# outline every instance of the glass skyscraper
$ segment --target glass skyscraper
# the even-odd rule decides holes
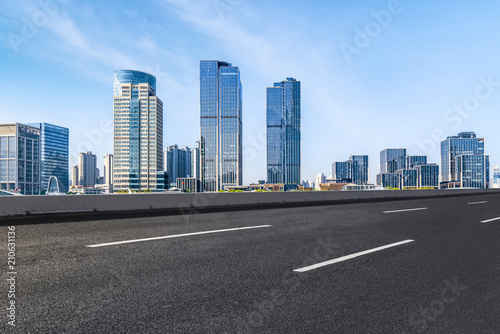
[[[489,156],[485,155],[469,154],[465,154],[456,157],[456,163],[455,161],[456,169],[457,181],[460,188],[478,188],[482,189],[489,188]]]
[[[434,188],[439,189],[439,166],[436,164],[423,164],[415,167],[418,171],[418,188]]]
[[[348,160],[350,161],[338,162],[334,162],[332,165],[332,176],[335,181],[335,182],[342,183],[351,183],[352,181],[352,161]]]
[[[369,159],[368,155],[351,155],[349,160],[352,162],[352,183],[359,185],[364,185],[368,184],[369,168]]]
[[[427,156],[420,156],[410,155],[406,157],[406,168],[415,168],[420,165],[424,165],[427,164]]]
[[[12,192],[18,192],[25,195],[38,195],[41,193],[40,162],[40,129],[35,127],[30,126],[17,123],[11,124],[0,124],[0,190]]]
[[[227,186],[241,186],[243,181],[242,164],[242,89],[239,68],[228,63],[215,60],[201,60],[200,65],[200,148],[201,176],[202,187],[206,191],[215,191],[222,190]]]
[[[368,155],[351,155],[349,160],[341,162],[334,162],[332,165],[332,176],[335,181],[333,182],[342,183],[353,183],[359,185],[364,185],[368,184],[368,176],[369,170]]]
[[[164,159],[165,167],[164,169],[168,176],[169,187],[176,187],[178,178],[187,178],[191,177],[191,149],[188,147],[180,148],[179,149],[177,145],[173,145],[166,148],[164,152]]]
[[[156,95],[156,78],[150,74],[133,70],[120,70],[114,72],[114,182],[113,187],[114,191],[130,189],[153,190],[164,190],[163,154],[163,103]]]
[[[287,78],[285,81],[274,83],[274,87],[267,88],[267,174],[268,183],[300,184],[301,176],[301,83],[293,78]]]
[[[397,149],[386,149],[380,152],[380,173],[393,173],[400,169],[406,169],[406,149],[402,148]]]
[[[69,191],[69,129],[55,125],[46,123],[34,123],[29,125],[40,129],[41,167],[41,186],[43,194],[47,191],[49,178],[54,175],[63,187],[63,189],[58,189],[62,193]]]
[[[447,188],[463,187],[470,188],[489,188],[489,156],[485,156],[485,152],[484,139],[476,137],[475,132],[463,132],[455,136],[451,136],[441,142],[441,165],[442,187]]]

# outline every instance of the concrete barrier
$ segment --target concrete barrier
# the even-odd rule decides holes
[[[488,194],[500,194],[500,190],[489,189],[469,190],[418,190],[396,191],[332,191],[310,192],[256,192],[230,193],[164,194],[160,193],[138,194],[90,195],[52,196],[6,196],[0,197],[0,217],[18,217],[36,215],[43,215],[73,213],[92,213],[131,212],[157,210],[184,212],[196,212],[207,209],[269,206],[290,205],[331,204],[347,201],[380,200],[393,200],[413,198],[422,198]]]

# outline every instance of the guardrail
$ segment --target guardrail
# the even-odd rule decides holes
[[[476,194],[500,194],[500,190],[493,189],[463,190],[447,190],[359,191],[329,191],[307,192],[265,192],[225,193],[194,193],[164,194],[160,193],[144,194],[83,195],[63,196],[12,196],[0,198],[0,218],[38,215],[92,213],[132,212],[157,210],[172,211],[183,213],[201,212],[201,210],[246,207],[258,207],[289,205],[310,205],[342,203],[347,201],[390,200],[471,195]]]

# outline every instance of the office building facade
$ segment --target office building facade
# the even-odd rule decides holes
[[[79,178],[78,185],[89,187],[94,187],[97,182],[98,176],[99,176],[97,166],[97,159],[96,155],[89,151],[84,153],[83,152],[79,154],[79,158],[78,173]]]
[[[497,166],[495,166],[493,173],[492,188],[499,189],[500,187],[500,168]]]
[[[459,188],[475,188],[484,189],[489,188],[490,177],[489,172],[489,156],[482,154],[483,155],[473,154],[465,154],[457,156],[455,159],[456,173],[456,179]]]
[[[380,173],[376,175],[377,179],[377,185],[378,185],[384,188],[389,188],[393,189],[395,188],[399,189],[401,185],[401,175],[398,173]]]
[[[415,168],[420,165],[424,165],[427,164],[427,156],[422,156],[408,155],[406,158],[406,168],[411,169],[411,168]]]
[[[173,145],[166,148],[164,153],[165,169],[164,169],[168,176],[169,187],[176,187],[178,178],[186,178],[191,177],[191,149],[188,147],[180,148],[179,149],[177,145]]]
[[[78,165],[74,165],[72,169],[72,186],[78,186],[79,184],[79,169]]]
[[[133,70],[114,71],[114,145],[113,160],[114,166],[113,187],[115,191],[130,189],[161,191],[165,189],[163,166],[163,103],[156,95],[156,77],[150,74]]]
[[[288,78],[284,81],[274,83],[274,87],[267,88],[267,108],[266,112],[267,124],[267,166],[268,184],[278,183],[299,185],[301,180],[301,82],[293,78]]]
[[[439,189],[439,166],[436,164],[422,164],[415,167],[418,171],[418,188],[420,189],[424,188],[428,188]]]
[[[228,63],[215,60],[201,60],[200,65],[200,146],[201,178],[202,185],[205,191],[215,191],[222,190],[227,186],[241,186],[243,182],[242,153],[242,89],[239,68]]]
[[[489,188],[489,156],[485,155],[485,142],[483,138],[478,138],[474,132],[463,132],[455,136],[451,136],[441,142],[441,188]]]
[[[51,176],[55,176],[61,185],[59,191],[62,193],[69,191],[69,129],[59,126],[47,123],[33,123],[29,125],[40,129],[40,149],[41,153],[40,157],[41,169],[41,186],[43,194],[47,191],[49,179]]]
[[[17,123],[10,124],[0,124],[0,190],[11,192],[17,192],[26,195],[37,195],[41,194],[41,177],[40,154],[40,129],[35,127]]]
[[[200,165],[201,167],[200,158],[200,143],[201,142],[197,141],[196,142],[195,149],[194,147],[191,151],[191,177],[197,178],[199,181],[201,178],[201,174]]]
[[[402,169],[395,172],[400,175],[398,176],[400,177],[399,186],[400,189],[417,189],[418,187],[418,170],[416,169]]]
[[[107,185],[110,192],[114,191],[113,190],[113,183],[114,177],[113,173],[114,167],[114,158],[112,154],[107,154],[103,157],[104,159],[104,180],[103,184]]]
[[[405,148],[400,148],[396,149],[386,149],[380,152],[380,173],[394,173],[398,170],[406,168],[406,156],[407,156]]]
[[[346,161],[344,162],[334,162],[332,165],[332,176],[335,183],[351,183],[352,181],[352,162],[350,161]]]

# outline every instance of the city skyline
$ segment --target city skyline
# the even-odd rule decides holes
[[[70,166],[76,164],[79,152],[94,151],[101,167],[104,154],[112,153],[112,119],[109,81],[113,71],[122,68],[133,68],[153,74],[158,77],[158,94],[165,102],[165,147],[174,144],[193,147],[198,136],[199,92],[199,59],[222,59],[239,65],[242,73],[244,111],[248,112],[243,125],[244,184],[265,178],[265,86],[279,78],[293,76],[301,79],[304,116],[302,120],[303,150],[302,178],[312,180],[318,173],[328,171],[333,161],[340,161],[354,152],[364,152],[375,167],[380,148],[405,146],[412,155],[428,155],[430,161],[439,161],[439,142],[449,134],[473,130],[487,138],[492,167],[500,163],[500,135],[489,121],[500,107],[499,73],[496,69],[499,47],[491,43],[500,23],[488,19],[500,4],[490,1],[475,3],[434,2],[402,3],[397,14],[392,15],[390,22],[363,45],[357,31],[376,21],[373,14],[388,10],[386,1],[360,1],[357,6],[342,3],[302,5],[294,1],[287,6],[254,2],[227,3],[223,10],[215,8],[212,3],[194,5],[191,1],[150,2],[148,6],[131,6],[117,10],[104,3],[58,5],[58,12],[28,37],[23,36],[24,17],[29,23],[35,13],[45,12],[37,2],[5,3],[5,14],[8,19],[0,23],[4,31],[2,61],[12,65],[5,69],[6,82],[1,89],[7,98],[1,115],[5,122],[30,123],[44,121],[71,129]],[[280,17],[299,20],[300,30],[282,28],[270,18],[279,13]],[[130,19],[142,20],[145,16],[151,19],[138,30],[127,25]],[[14,89],[21,85],[34,94],[34,99],[24,99],[21,91]],[[346,143],[325,155],[325,147],[336,142]],[[77,106],[73,101],[82,93],[93,96],[92,100],[81,99]],[[356,48],[347,62],[346,44]],[[455,27],[465,11],[470,19]],[[22,42],[12,44],[12,34],[23,37]],[[424,13],[429,20],[424,28],[419,22]],[[369,178],[372,183],[378,170],[372,167]],[[167,124],[191,124],[181,128]],[[130,48],[136,50],[135,56],[129,53]],[[415,24],[422,29],[411,29]]]

